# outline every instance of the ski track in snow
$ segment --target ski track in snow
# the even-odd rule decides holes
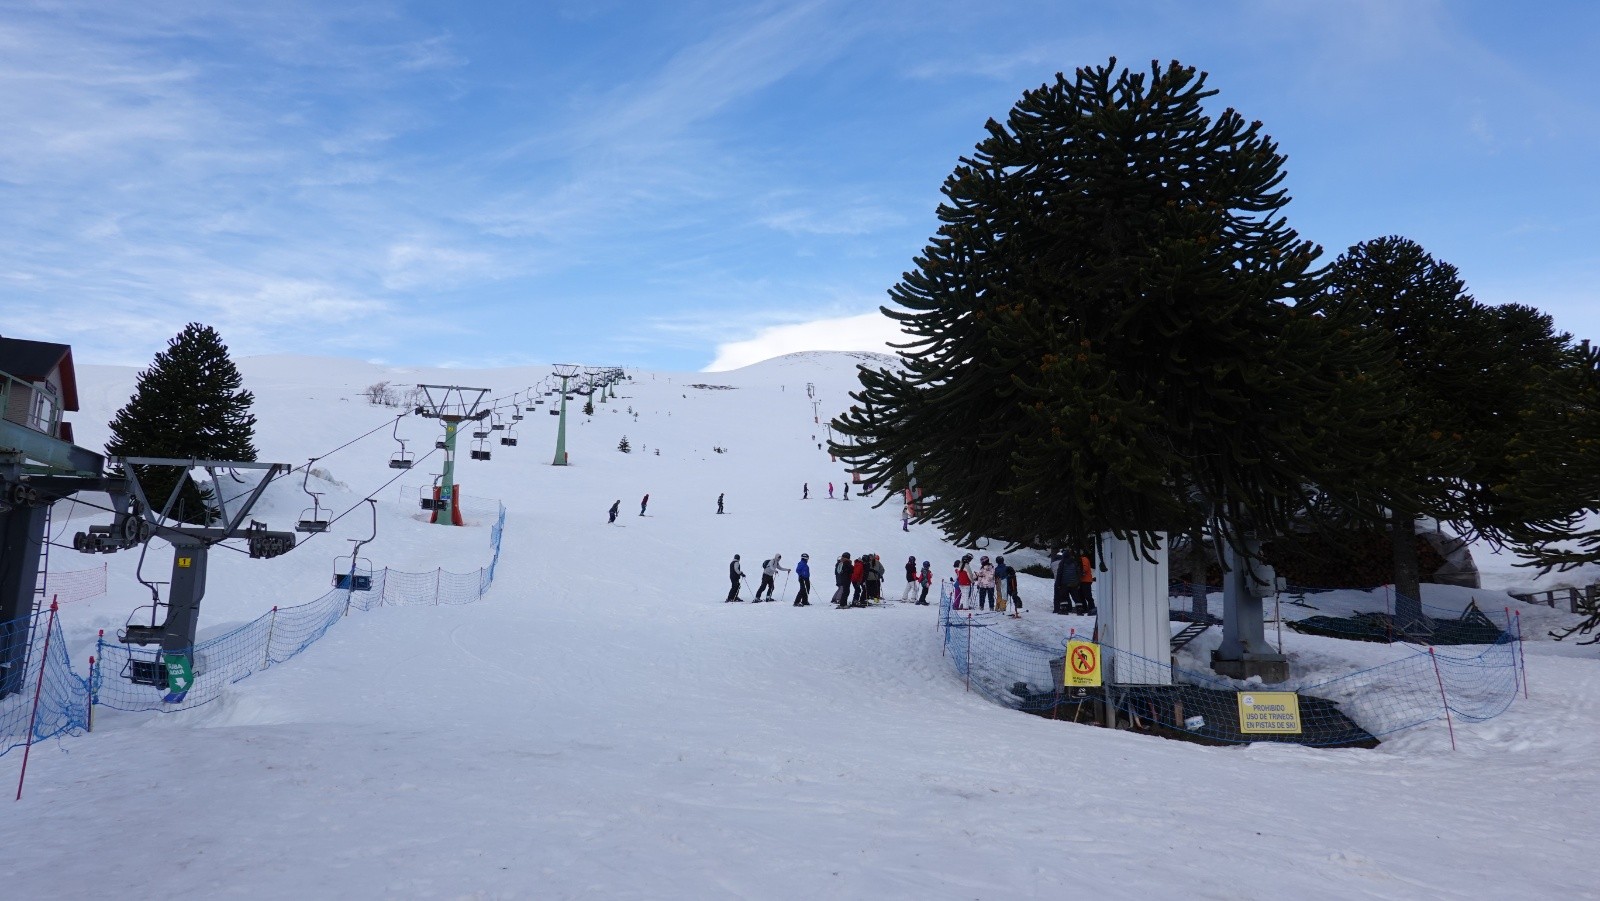
[[[903,534],[895,505],[822,503],[846,473],[819,450],[805,383],[815,382],[824,422],[847,403],[857,356],[804,353],[724,374],[641,373],[590,418],[569,406],[570,468],[548,466],[556,426],[542,406],[522,422],[519,446],[457,465],[465,494],[507,504],[506,536],[496,584],[477,604],[352,612],[302,655],[235,684],[222,699],[181,715],[97,713],[95,734],[35,746],[24,799],[0,816],[0,885],[6,898],[76,897],[132,889],[135,897],[572,898],[1027,898],[1031,897],[1360,898],[1595,897],[1584,838],[1593,829],[1600,688],[1595,650],[1542,640],[1545,629],[1570,617],[1512,602],[1496,591],[1471,592],[1492,615],[1510,603],[1524,614],[1531,698],[1485,724],[1456,723],[1456,753],[1441,722],[1390,737],[1376,752],[1274,746],[1209,748],[1045,720],[1002,709],[968,692],[940,652],[936,606],[837,611],[827,604],[838,552],[880,552],[895,597],[905,555],[930,556],[940,576],[960,552],[924,526]],[[385,421],[388,412],[361,403],[358,391],[375,380],[486,385],[505,395],[539,381],[543,370],[399,371],[348,361],[274,357],[239,361],[257,401],[262,459],[299,463]],[[215,553],[200,625],[209,635],[320,595],[347,538],[366,537],[366,519],[352,515],[328,534],[273,562]],[[470,571],[488,563],[487,527],[447,528],[418,522],[414,489],[437,470],[437,455],[381,494],[379,536],[363,553],[399,571]],[[116,629],[146,594],[133,577],[137,554],[110,557],[111,591],[62,613],[75,663],[87,660],[96,629]],[[813,558],[812,608],[794,609],[794,577],[774,604],[724,604],[727,560],[740,552],[753,593],[762,560],[780,551],[790,567],[804,550]],[[342,511],[397,473],[385,465],[395,447],[385,431],[317,463],[333,477],[323,501]],[[94,447],[133,383],[132,369],[80,366],[79,440]],[[1330,673],[1391,659],[1402,650],[1284,633],[1297,665]],[[1088,619],[1049,616],[1044,580],[1024,579],[1025,617],[1005,626],[1048,643]],[[296,481],[273,486],[254,516],[282,529],[309,502]],[[606,508],[649,492],[651,514],[609,529]],[[431,447],[433,422],[406,417],[400,431],[420,453]],[[1315,601],[1366,609],[1373,599],[1351,592]],[[69,571],[105,560],[61,553],[51,563]],[[171,554],[153,550],[145,571],[164,581]],[[0,776],[17,777],[21,753],[0,757]],[[1427,602],[1465,604],[1459,591],[1438,590]],[[1210,634],[1179,661],[1197,669]],[[726,492],[730,516],[714,515],[717,493]],[[625,433],[636,452],[614,450]]]

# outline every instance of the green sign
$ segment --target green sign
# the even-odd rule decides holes
[[[164,660],[167,669],[169,693],[181,697],[193,686],[193,673],[191,660],[187,655],[163,654]]]

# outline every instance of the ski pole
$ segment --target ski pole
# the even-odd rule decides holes
[[[785,580],[784,584],[780,593],[784,595],[784,599],[787,600],[787,586],[789,579],[790,573],[786,572],[785,576]]]

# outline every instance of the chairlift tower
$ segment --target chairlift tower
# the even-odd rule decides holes
[[[491,409],[482,407],[483,398],[491,389],[481,388],[421,384],[416,387],[422,391],[424,402],[416,411],[421,415],[439,419],[445,426],[444,450],[445,456],[439,488],[438,502],[433,512],[432,522],[449,526],[457,524],[455,514],[458,502],[455,496],[454,465],[459,424],[468,421],[481,421],[490,415]]]
[[[576,377],[582,370],[581,366],[574,364],[556,364],[553,368],[553,375],[561,380],[561,398],[559,411],[558,432],[555,453],[552,465],[559,466],[568,465],[568,457],[565,446],[566,429],[567,389],[569,380]]]
[[[236,537],[247,537],[252,558],[271,558],[295,547],[295,532],[270,532],[264,523],[244,521],[271,480],[290,471],[288,464],[157,458],[108,458],[74,444],[60,413],[77,410],[69,347],[5,338],[6,368],[17,362],[26,367],[44,353],[57,367],[47,377],[25,378],[0,371],[0,699],[20,690],[29,648],[28,623],[35,609],[40,562],[47,546],[49,510],[55,502],[85,491],[107,493],[113,517],[111,524],[90,526],[73,537],[73,548],[83,553],[110,553],[135,547],[157,536],[169,541],[175,552],[167,602],[152,600],[150,626],[134,627],[133,643],[160,645],[141,672],[123,672],[126,677],[169,688],[168,700],[181,700],[193,680],[192,657],[199,603],[205,592],[206,553],[213,544]],[[169,518],[190,470],[202,467],[212,475],[219,525],[192,526]],[[185,471],[159,512],[145,498],[138,476],[139,467],[181,467]],[[230,511],[233,500],[215,484],[218,470],[265,469],[265,476],[243,501]],[[64,402],[34,404],[36,396],[58,397]],[[158,606],[167,607],[166,621],[154,622]],[[68,388],[54,389],[57,379]]]

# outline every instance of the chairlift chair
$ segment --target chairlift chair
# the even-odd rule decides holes
[[[306,533],[321,533],[326,531],[330,523],[329,519],[320,508],[320,493],[310,491],[308,482],[311,469],[317,458],[309,458],[303,478],[303,491],[313,499],[313,507],[303,509],[295,527],[296,531]]]
[[[433,482],[432,486],[425,486],[421,488],[420,505],[421,509],[428,511],[438,509],[441,502],[437,501],[433,495],[434,491],[438,488],[442,475],[435,474],[433,478]]]
[[[372,591],[373,569],[370,559],[359,556],[360,547],[376,538],[376,501],[368,497],[367,502],[371,505],[372,515],[372,535],[365,539],[348,539],[355,544],[349,555],[334,558],[333,588],[349,591]]]
[[[517,446],[518,442],[518,433],[513,429],[506,431],[500,438],[501,445],[508,446]]]
[[[389,468],[394,469],[409,470],[415,462],[415,455],[406,450],[406,440],[398,438],[398,426],[400,417],[396,417],[394,428],[394,437],[400,446],[399,451],[391,456],[389,463]]]
[[[488,433],[484,433],[475,443],[475,446],[471,449],[470,454],[471,459],[487,461],[491,459],[491,452],[488,448],[486,440]]]
[[[548,411],[550,415],[555,416],[559,416],[560,412],[559,408],[552,406],[550,410]]]

